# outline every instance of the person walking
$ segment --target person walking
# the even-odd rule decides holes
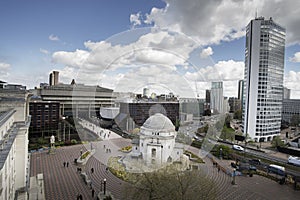
[[[94,171],[94,168],[91,168],[91,172],[93,175]]]
[[[63,162],[63,166],[65,167],[66,166],[66,162]]]
[[[92,188],[92,196],[94,199],[95,192],[94,188],[93,190]]]
[[[67,162],[66,164],[67,168],[69,166],[69,162]]]

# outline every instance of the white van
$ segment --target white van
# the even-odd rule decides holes
[[[300,166],[300,158],[299,157],[289,156],[288,161],[289,164],[291,164],[295,165]]]

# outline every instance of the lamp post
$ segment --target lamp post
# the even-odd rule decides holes
[[[106,192],[106,178],[104,178],[103,183],[104,189],[103,193],[105,196]]]
[[[67,117],[62,117],[63,121],[64,124],[63,129],[63,139],[65,142],[65,121],[64,121],[66,118]]]
[[[220,159],[222,159],[222,148],[220,148]]]
[[[106,178],[104,178],[103,181],[101,179],[100,186],[100,190],[102,193],[102,184],[103,186],[103,193],[105,196],[106,192]]]

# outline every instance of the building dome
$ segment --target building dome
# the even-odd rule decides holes
[[[143,125],[142,128],[154,131],[165,132],[173,132],[175,131],[175,127],[169,118],[164,115],[160,113],[156,113],[148,118]]]

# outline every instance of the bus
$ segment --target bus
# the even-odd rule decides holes
[[[268,173],[273,173],[281,176],[285,176],[285,167],[273,164],[270,164],[268,167]]]

